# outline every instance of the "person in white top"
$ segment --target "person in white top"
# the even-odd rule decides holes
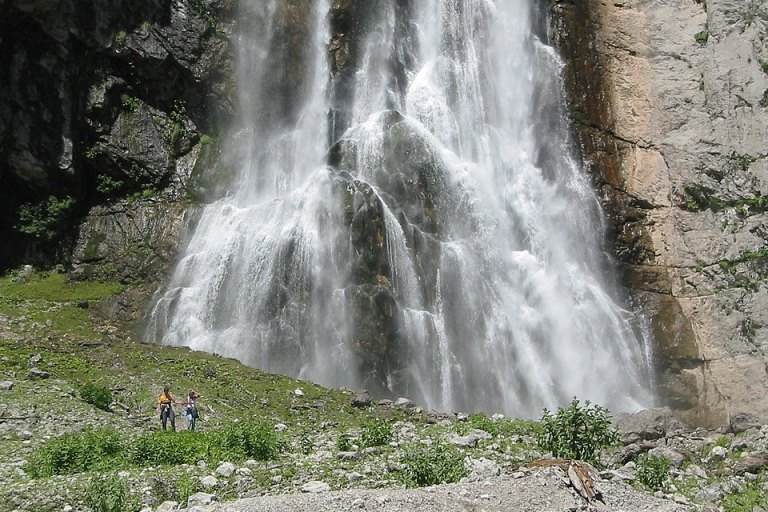
[[[186,406],[185,416],[187,420],[189,430],[195,430],[196,425],[196,421],[199,416],[199,413],[195,403],[200,396],[200,394],[190,388],[187,399],[184,403]]]

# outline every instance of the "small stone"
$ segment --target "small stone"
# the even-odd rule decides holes
[[[118,472],[118,477],[122,479],[126,479],[130,477],[130,473],[127,471],[122,471]]]
[[[73,511],[73,507],[70,505],[67,504],[63,506],[62,511],[63,512],[71,512]]]
[[[302,492],[309,493],[319,493],[326,492],[330,491],[330,486],[326,483],[318,481],[311,481],[304,484],[301,488]]]
[[[199,460],[196,464],[198,468],[203,469],[207,468],[207,462],[203,460]]]
[[[246,466],[251,467],[255,467],[260,466],[259,462],[253,459],[249,459],[245,461]]]
[[[457,421],[464,422],[468,421],[469,417],[468,414],[464,413],[457,413],[456,416]]]
[[[526,475],[525,473],[521,471],[518,471],[513,473],[512,472],[511,477],[514,479],[520,479],[525,477]]]
[[[354,507],[365,508],[365,501],[361,498],[355,498],[357,499],[353,500],[352,504]]]
[[[88,309],[89,307],[89,301],[87,300],[79,300],[77,303],[77,307],[81,309]]]
[[[190,496],[188,499],[187,507],[191,508],[195,506],[204,506],[210,504],[217,499],[216,495],[202,492],[198,492]]]
[[[32,438],[33,437],[33,433],[31,431],[27,430],[24,430],[19,433],[19,437],[24,440],[28,440]]]
[[[712,462],[722,461],[727,457],[728,451],[725,447],[719,446],[714,446],[711,450],[707,459]]]
[[[391,406],[393,405],[393,401],[389,399],[382,399],[377,402],[378,405],[383,406]]]
[[[359,459],[360,455],[358,452],[350,451],[341,451],[336,454],[337,459],[342,460],[355,460]]]
[[[359,481],[359,480],[363,479],[363,475],[361,473],[357,472],[352,472],[347,475],[348,480],[351,482]]]
[[[223,462],[216,468],[215,473],[218,477],[219,476],[227,478],[231,476],[234,472],[236,468],[235,465],[229,462]]]
[[[304,391],[299,388],[298,388],[294,390],[294,395],[297,396],[301,397],[304,396]]]
[[[249,476],[252,474],[252,470],[246,467],[241,467],[243,468],[238,468],[236,471],[237,474],[243,476]]]
[[[283,478],[281,475],[277,475],[273,477],[272,476],[271,481],[276,484],[280,484],[283,480]]]
[[[505,418],[505,415],[500,413],[496,413],[491,416],[491,419],[495,421],[501,420]]]
[[[28,362],[30,368],[36,368],[43,360],[43,359],[42,355],[38,353],[33,355],[29,357]]]
[[[410,399],[402,397],[398,398],[397,398],[394,404],[397,407],[409,407],[413,405],[413,403]]]
[[[685,461],[686,457],[681,453],[675,450],[665,446],[657,446],[648,451],[649,456],[667,459],[675,468],[679,468],[681,464]]]
[[[159,505],[155,511],[156,512],[167,512],[174,511],[178,509],[179,503],[174,501],[165,501]]]
[[[206,488],[211,488],[217,486],[218,482],[218,480],[213,476],[212,475],[208,475],[201,480],[201,484]]]
[[[275,431],[280,432],[287,430],[288,426],[282,423],[279,423],[274,426]]]
[[[35,367],[30,369],[27,377],[29,380],[33,380],[46,379],[50,377],[50,373],[46,372]]]
[[[9,391],[13,389],[14,383],[10,381],[0,381],[0,390],[5,391]]]

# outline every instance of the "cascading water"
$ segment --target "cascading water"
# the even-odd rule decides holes
[[[244,27],[239,42],[242,123],[224,160],[238,170],[222,196],[206,205],[173,275],[158,295],[148,318],[147,338],[231,356],[261,368],[336,386],[367,387],[373,392],[406,395],[434,409],[484,410],[531,416],[576,396],[619,409],[631,409],[647,401],[648,368],[642,352],[647,340],[614,298],[601,272],[606,265],[598,236],[604,231],[598,204],[572,154],[562,102],[561,63],[555,52],[532,33],[532,0],[378,0],[358,8],[354,31],[342,44],[345,62],[330,62],[331,0],[296,3],[278,0],[244,2]]]

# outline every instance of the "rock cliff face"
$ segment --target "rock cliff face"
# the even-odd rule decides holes
[[[741,410],[768,414],[768,230],[765,213],[768,206],[768,8],[760,0],[558,0],[552,4],[553,36],[566,58],[573,114],[584,157],[609,217],[611,243],[632,296],[647,313],[657,343],[658,389],[661,401],[688,412],[687,421],[719,425]],[[0,77],[0,219],[0,267],[27,262],[72,261],[75,275],[142,283],[157,281],[173,256],[186,211],[194,215],[193,199],[216,185],[217,160],[222,130],[235,115],[234,52],[230,49],[236,10],[230,0],[101,0],[93,2],[0,0],[0,59],[7,65]],[[356,68],[356,40],[370,10],[363,0],[334,0],[331,15],[334,34],[330,42],[334,104],[341,105]],[[382,317],[371,322],[372,330],[388,336],[393,324],[385,306],[388,295],[360,296]],[[297,25],[284,43],[289,52],[292,38],[301,38],[302,2],[285,0],[280,4],[287,24]],[[141,293],[113,305],[115,316],[136,320]],[[348,113],[339,107],[332,110],[334,141],[346,126]],[[375,209],[370,209],[366,224],[375,225]],[[371,269],[382,255],[370,254]],[[287,73],[300,81],[300,68]]]
[[[143,261],[142,250],[166,259],[178,225],[178,215],[167,215],[168,203],[184,198],[184,185],[199,155],[209,153],[221,129],[233,113],[233,61],[227,36],[233,9],[227,0],[153,1],[102,0],[94,2],[39,0],[2,2],[0,55],[7,68],[0,76],[0,199],[2,219],[0,234],[7,242],[0,251],[0,266],[7,267],[22,262],[44,264],[73,258],[80,275],[140,281],[156,273]],[[102,205],[85,222],[77,248],[73,226],[95,206]],[[105,243],[115,231],[126,244]]]
[[[559,2],[553,5],[555,36],[569,61],[568,74],[573,102],[573,111],[585,160],[599,189],[611,222],[613,249],[622,264],[625,282],[649,316],[657,344],[658,389],[661,400],[687,412],[689,421],[718,424],[742,410],[768,414],[768,356],[768,231],[766,211],[768,200],[768,9],[764,2],[736,0],[623,0],[619,2],[591,0],[584,2]]]

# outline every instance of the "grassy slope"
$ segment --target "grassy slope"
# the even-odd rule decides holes
[[[339,462],[335,456],[339,435],[360,436],[360,426],[379,418],[411,429],[414,441],[418,438],[438,438],[450,429],[450,425],[435,425],[435,419],[417,409],[378,406],[362,409],[350,406],[351,393],[267,373],[243,365],[234,360],[180,348],[133,342],[119,327],[100,320],[93,312],[98,302],[123,290],[116,284],[68,282],[63,274],[32,274],[21,283],[13,276],[0,277],[0,379],[14,382],[12,391],[0,391],[0,452],[11,456],[0,462],[0,489],[7,485],[5,496],[0,496],[0,509],[59,510],[64,504],[79,505],[92,475],[57,476],[35,480],[23,473],[24,463],[46,441],[69,431],[103,427],[116,428],[126,439],[159,427],[154,400],[166,383],[180,401],[190,386],[201,392],[199,430],[208,431],[239,421],[260,420],[285,424],[289,450],[277,461],[256,467],[246,483],[231,480],[215,491],[223,498],[266,492],[275,493],[294,491],[308,480],[321,479],[338,488],[353,486],[373,487],[400,484],[389,470],[389,459],[396,459],[396,447],[384,446],[358,460]],[[131,479],[167,488],[177,484],[180,472],[198,479],[210,473],[213,468],[181,467],[128,468]],[[114,400],[112,413],[99,410],[80,399],[79,389],[85,382],[111,388]],[[523,450],[526,446],[505,442],[494,448],[515,465],[526,457],[508,455]],[[38,354],[43,358],[37,367],[50,373],[50,379],[29,380],[30,358]],[[157,505],[161,499],[176,496],[155,489],[146,500]],[[185,421],[177,416],[177,428],[185,428]],[[355,471],[364,476],[360,479],[348,477]],[[509,429],[517,431],[517,424],[510,422]]]

